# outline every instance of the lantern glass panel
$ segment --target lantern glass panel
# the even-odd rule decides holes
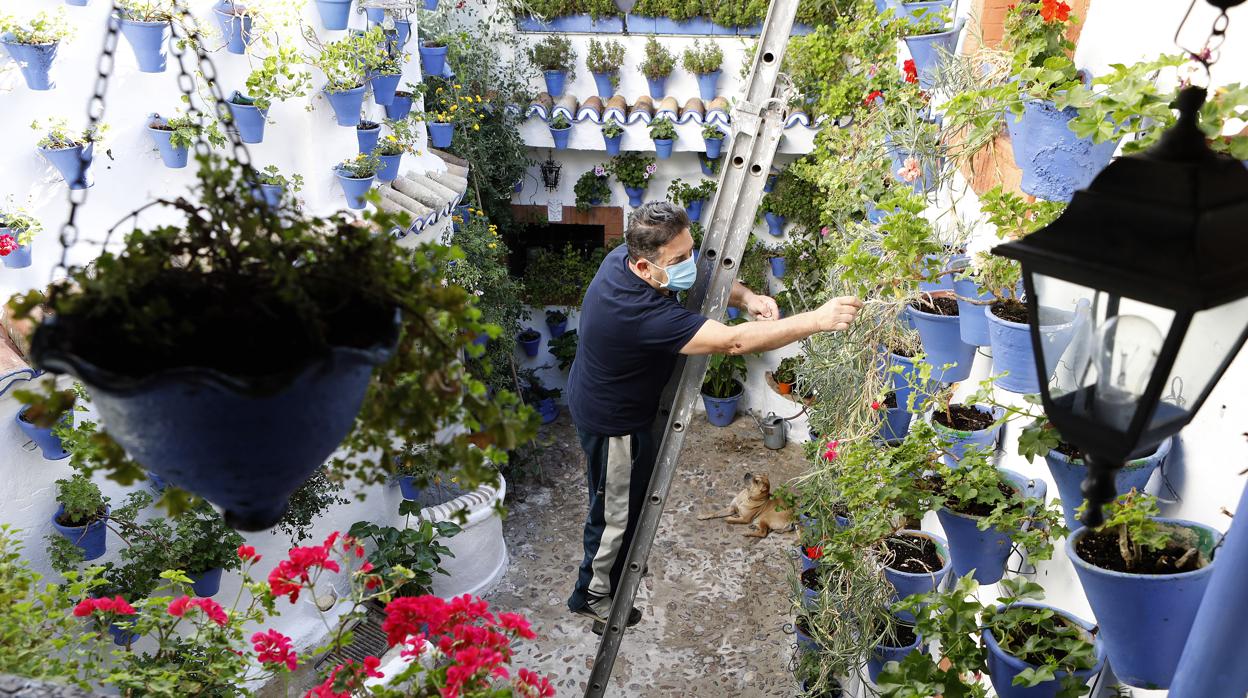
[[[1220,306],[1197,312],[1193,316],[1162,393],[1161,404],[1150,422],[1149,429],[1164,429],[1167,424],[1180,419],[1187,420],[1198,409],[1221,374],[1225,364],[1233,359],[1243,342],[1243,334],[1248,326],[1248,296]]]

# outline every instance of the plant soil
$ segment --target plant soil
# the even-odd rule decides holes
[[[937,545],[930,538],[901,534],[890,537],[880,544],[891,560],[887,565],[888,569],[909,573],[933,573],[945,566],[939,555]]]
[[[149,127],[156,130],[167,131],[174,131],[175,129],[171,127],[167,123],[159,122],[154,122],[149,125]]]
[[[1006,321],[1024,324],[1028,324],[1029,320],[1028,305],[1024,302],[1011,299],[996,303],[991,306],[991,312],[997,317]]]
[[[914,644],[918,639],[915,631],[914,626],[903,623],[895,623],[889,632],[885,633],[885,638],[880,644],[885,647],[894,648],[899,648],[908,647]]]
[[[823,580],[820,576],[817,567],[803,571],[801,574],[801,581],[804,588],[813,591],[820,591],[823,586]]]
[[[981,411],[970,405],[960,404],[950,405],[947,411],[938,409],[933,415],[933,421],[948,428],[965,431],[981,431],[990,427],[995,420],[991,414]],[[952,414],[952,424],[949,418]]]
[[[929,299],[917,300],[911,302],[911,307],[923,313],[945,316],[959,316],[959,309],[955,298],[951,296],[936,296]]]
[[[1059,639],[1059,634],[1053,627],[1038,625],[1034,623],[1024,622],[1019,627],[1013,638],[1025,641],[1033,637],[1043,640],[1045,645],[1050,645]],[[1041,666],[1045,665],[1051,653],[1033,652],[1026,651],[1024,647],[1016,647],[1005,644],[995,629],[990,628],[1001,649],[1014,657],[1034,666]],[[1059,624],[1062,628],[1075,628],[1081,632],[1084,630],[1060,615],[1054,615],[1050,621],[1055,624]],[[1069,666],[1069,662],[1064,666],[1058,666],[1062,671],[1073,672],[1083,667]],[[1054,657],[1060,661],[1065,655]]]
[[[357,130],[372,130],[381,128],[379,123],[363,120],[356,126]]]
[[[995,509],[997,505],[989,505],[978,501],[968,503],[956,502],[951,499],[947,505],[951,510],[965,515],[981,517],[991,514]],[[1019,508],[1022,504],[1019,492],[1002,482],[998,482],[997,487],[1010,503],[1010,508]]]
[[[1061,453],[1073,462],[1080,462],[1084,460],[1083,452],[1078,447],[1063,441],[1059,443],[1055,450]]]
[[[833,505],[832,509],[834,516],[838,516],[847,519],[850,517],[850,513],[846,505],[842,502],[838,502]]]
[[[107,510],[102,508],[95,514],[84,521],[69,519],[62,513],[56,517],[57,524],[67,527],[84,527],[102,519],[107,516]]]
[[[886,408],[890,408],[890,409],[898,407],[897,397],[895,392],[889,392],[885,397],[883,404]]]
[[[911,358],[914,356],[915,352],[902,347],[890,344],[888,347],[888,351],[892,354],[902,357]]]
[[[1159,550],[1141,549],[1141,559],[1135,567],[1129,569],[1121,554],[1117,531],[1088,532],[1077,542],[1076,551],[1080,558],[1100,568],[1113,571],[1144,575],[1167,575],[1193,571],[1203,567],[1208,563],[1200,553],[1189,555],[1180,567],[1177,563],[1189,550],[1178,544],[1172,543]]]

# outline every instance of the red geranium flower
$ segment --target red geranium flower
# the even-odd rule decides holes
[[[832,461],[838,457],[839,440],[833,440],[827,444],[823,457],[825,460]]]
[[[255,548],[252,546],[243,544],[238,547],[237,554],[240,559],[244,561],[252,561],[258,563],[262,556],[256,554]]]
[[[918,73],[916,64],[914,59],[907,59],[903,65],[904,74],[906,83],[918,83]]]
[[[310,570],[318,568],[340,573],[340,565],[329,557],[331,549],[339,534],[334,531],[321,546],[297,547],[291,549],[288,559],[283,561],[269,573],[268,579],[271,593],[275,596],[287,596],[292,603],[296,602],[303,586],[311,582]]]
[[[178,617],[183,617],[188,608],[199,608],[211,620],[221,626],[225,626],[228,622],[228,616],[218,603],[208,598],[192,598],[183,595],[170,603],[167,610],[169,614]]]
[[[1042,0],[1042,5],[1040,13],[1042,18],[1045,22],[1066,22],[1069,18],[1070,7],[1066,2],[1057,0]]]
[[[871,402],[871,409],[876,411],[880,410],[882,406],[880,402],[878,400]]]
[[[823,552],[821,546],[809,546],[805,548],[805,553],[806,557],[812,560],[818,560],[823,556]]]
[[[521,668],[518,673],[519,675],[514,685],[517,691],[526,698],[554,698],[555,690],[547,678],[529,670]]]
[[[9,234],[0,235],[0,256],[7,256],[18,249],[19,246],[15,238]]]
[[[877,98],[882,100],[883,96],[883,92],[880,90],[874,90],[868,94],[864,100],[864,104],[868,106],[873,106]]]
[[[252,635],[251,641],[261,663],[283,665],[291,672],[297,668],[297,654],[291,647],[291,638],[271,629],[263,633],[258,632]]]
[[[77,617],[84,617],[96,612],[103,613],[111,613],[119,615],[133,615],[138,612],[119,595],[111,599],[106,597],[98,598],[88,598],[79,602],[72,611],[73,615]]]

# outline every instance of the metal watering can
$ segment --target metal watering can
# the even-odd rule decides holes
[[[787,422],[797,417],[784,418],[770,412],[761,420],[751,412],[751,416],[753,416],[762,433],[765,447],[772,450],[779,450],[784,448],[787,442]]]

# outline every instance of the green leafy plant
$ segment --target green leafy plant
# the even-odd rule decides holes
[[[644,51],[645,57],[638,67],[644,76],[650,79],[657,79],[669,76],[675,68],[675,56],[652,36],[647,39]]]
[[[289,47],[279,47],[275,52],[263,58],[258,66],[253,68],[246,80],[246,95],[242,104],[251,104],[262,110],[268,110],[274,102],[306,96],[311,89],[311,73],[302,67],[302,58],[297,51]]]
[[[655,159],[638,152],[623,152],[612,159],[610,166],[610,173],[615,176],[618,181],[626,187],[645,188],[649,179],[657,170]]]
[[[304,37],[314,52],[306,59],[312,66],[322,71],[326,77],[325,92],[334,93],[347,91],[363,86],[366,75],[373,71],[380,71],[387,68],[390,58],[386,50],[387,40],[383,30],[379,25],[361,33],[350,32],[345,38],[323,44],[311,28],[305,28]]]
[[[549,35],[532,46],[529,52],[529,57],[538,68],[545,71],[564,71],[571,77],[575,72],[575,66],[577,55],[568,38],[561,35]]]
[[[109,500],[103,496],[98,486],[91,482],[87,476],[77,473],[66,479],[56,480],[57,490],[56,500],[64,509],[59,518],[62,525],[74,527],[85,526],[104,518]]]
[[[588,68],[592,73],[605,74],[615,74],[623,64],[625,56],[625,47],[619,41],[590,39],[587,48],[586,63]],[[613,76],[613,85],[618,81],[618,76]]]
[[[1161,551],[1171,544],[1174,537],[1171,530],[1156,520],[1160,513],[1156,497],[1133,490],[1118,496],[1115,501],[1104,506],[1105,522],[1095,533],[1099,535],[1111,536],[1117,540],[1118,551],[1128,570],[1140,567],[1146,551]],[[1175,563],[1175,568],[1181,568],[1186,559],[1180,558],[1180,562]],[[1197,555],[1197,549],[1193,547],[1189,549],[1188,555]],[[1085,501],[1078,509],[1081,516],[1086,505]]]
[[[0,228],[8,228],[10,234],[15,236],[15,241],[18,245],[25,246],[30,244],[36,234],[42,232],[43,228],[41,221],[23,208],[17,207],[0,208]]]
[[[180,114],[163,120],[158,117],[149,122],[149,126],[160,130],[172,132],[170,138],[170,145],[174,148],[192,148],[200,137],[213,147],[223,147],[227,140],[215,121],[207,119],[204,115]]]
[[[551,130],[566,130],[571,128],[572,124],[567,115],[562,112],[558,112],[549,120],[548,125]]]
[[[591,202],[596,201],[600,202],[609,200],[611,194],[609,174],[605,165],[596,165],[592,170],[588,170],[579,177],[574,187],[574,192],[576,196],[576,208],[581,212],[587,211],[593,206]]]
[[[564,371],[568,370],[575,358],[578,344],[577,330],[567,330],[561,336],[552,338],[547,341],[549,351],[556,360],[559,370]]]
[[[380,161],[376,152],[360,153],[339,163],[335,169],[350,178],[367,178],[375,176],[380,167]]]
[[[703,180],[696,186],[685,183],[682,179],[676,178],[668,185],[667,196],[669,200],[687,208],[692,202],[708,200],[713,194],[716,183],[712,180]],[[695,238],[695,243],[700,243],[700,239]]]
[[[791,384],[797,381],[797,369],[801,361],[801,356],[795,356],[782,359],[773,374],[773,378],[779,383]]]
[[[713,73],[721,69],[723,58],[723,51],[717,44],[710,42],[703,44],[701,40],[695,40],[692,46],[684,51],[682,58],[682,64],[687,71],[699,75],[705,75]]]
[[[723,140],[726,136],[725,132],[715,123],[708,122],[703,125],[701,133],[703,138],[707,140]]]
[[[74,35],[74,30],[69,24],[63,7],[53,11],[39,11],[26,23],[12,16],[0,15],[0,34],[7,33],[12,34],[15,43],[27,45],[45,45],[57,43]]]
[[[100,142],[107,130],[107,125],[101,124],[87,128],[80,132],[70,131],[66,120],[58,117],[41,121],[37,120],[31,124],[31,128],[44,134],[37,143],[38,148],[51,149],[62,149],[85,145],[95,142]]]
[[[420,134],[416,127],[417,121],[409,116],[402,119],[384,121],[389,133],[379,139],[376,151],[377,154],[391,156],[417,152],[416,147]]]
[[[796,88],[810,103],[802,106],[816,116],[823,115],[835,119],[855,115],[864,109],[864,100],[875,90],[898,85],[902,77],[895,66],[896,32],[889,28],[887,17],[876,13],[870,3],[856,2],[850,17],[835,26],[819,26],[814,33],[791,38],[784,60],[784,69],[791,77]],[[847,66],[873,66],[876,72],[861,69],[847,70]],[[827,80],[828,75],[837,75],[837,80]]]
[[[524,273],[523,281],[528,303],[535,306],[553,305],[579,307],[586,289],[596,273],[602,258],[602,253],[588,254],[568,244],[561,250],[539,250],[529,260]]]
[[[613,138],[622,135],[624,132],[623,126],[613,119],[608,119],[601,128],[603,135],[608,138]]]
[[[303,186],[303,178],[301,174],[295,173],[289,178],[283,175],[277,167],[273,165],[269,165],[256,174],[259,183],[264,184],[280,186],[287,191],[292,193],[300,191]]]
[[[1171,106],[1177,97],[1177,87],[1163,87],[1158,73],[1175,69],[1187,62],[1186,56],[1175,54],[1129,65],[1113,64],[1110,73],[1093,78],[1091,86],[1077,85],[1054,96],[1055,106],[1060,109],[1074,105],[1080,112],[1068,127],[1078,136],[1099,143],[1127,138],[1124,153],[1136,152],[1150,146],[1175,120],[1175,112]]]
[[[578,14],[588,14],[595,19],[616,16],[623,14],[612,0],[527,0],[525,6],[536,16],[549,19]]]
[[[1200,115],[1201,128],[1210,139],[1210,147],[1219,152],[1226,152],[1236,159],[1248,160],[1248,133],[1240,132],[1233,135],[1223,133],[1229,120],[1248,121],[1248,85],[1234,83],[1215,89],[1202,107]]]
[[[543,400],[557,398],[563,393],[560,389],[546,387],[538,377],[534,369],[523,369],[517,372],[522,385],[522,394],[526,404],[535,405]]]
[[[650,136],[654,140],[673,140],[677,138],[677,131],[674,123],[670,118],[664,117],[660,117],[651,122],[649,129]]]
[[[410,526],[410,515],[415,504],[405,500],[400,506],[400,513],[407,513],[408,521],[404,528],[382,526],[366,521],[355,522],[348,531],[348,535],[375,549],[367,556],[375,572],[387,578],[393,577],[397,571],[410,580],[400,586],[393,592],[393,596],[419,596],[432,593],[434,574],[448,574],[441,566],[443,557],[455,557],[450,549],[440,540],[454,536],[462,530],[457,524],[447,521],[434,522],[426,520],[418,521],[415,527]]]
[[[742,388],[740,380],[746,375],[746,364],[744,356],[738,355],[717,354],[710,357],[702,388],[702,394],[714,398],[728,398],[741,394]]]
[[[191,575],[197,575],[216,569],[236,569],[241,564],[236,549],[245,542],[243,537],[227,526],[221,516],[204,503],[190,513],[177,518],[174,539],[172,547],[179,568]]]
[[[122,18],[142,22],[153,22],[170,21],[175,17],[175,9],[172,0],[117,0],[116,5]]]

